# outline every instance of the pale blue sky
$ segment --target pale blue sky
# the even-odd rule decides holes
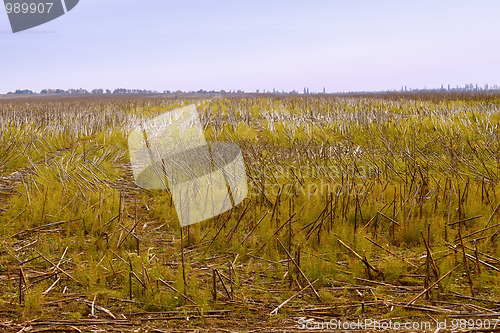
[[[404,85],[415,88],[464,85],[468,83],[500,85],[500,0],[461,1],[360,1],[311,0],[307,1],[283,0],[222,1],[190,0],[80,0],[79,5],[62,17],[37,28],[15,34],[11,32],[5,10],[0,7],[0,94],[17,89],[68,88],[134,88],[160,90],[236,90],[301,90],[306,86],[312,91],[350,91],[398,89]]]

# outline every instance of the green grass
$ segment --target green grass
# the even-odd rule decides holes
[[[287,260],[287,255],[276,243],[278,237],[295,258],[300,251],[300,267],[311,282],[319,278],[317,286],[326,303],[348,302],[352,294],[326,289],[340,281],[359,285],[363,283],[353,278],[372,279],[393,285],[414,285],[427,271],[424,238],[428,241],[441,276],[463,260],[457,224],[447,225],[460,220],[474,218],[461,224],[461,235],[465,237],[465,252],[474,258],[476,245],[480,260],[500,268],[498,240],[493,236],[499,226],[468,237],[472,232],[500,223],[497,212],[500,172],[499,125],[499,97],[394,99],[315,96],[311,97],[222,99],[201,102],[198,109],[208,139],[234,142],[240,146],[244,154],[249,182],[249,197],[233,211],[185,229],[187,293],[202,309],[217,308],[217,303],[212,300],[212,270],[218,268],[228,289],[229,264],[234,262],[233,283],[235,299],[243,304],[253,304],[249,299],[262,301],[271,309],[306,285],[306,281]],[[128,164],[127,133],[142,121],[190,102],[185,100],[148,99],[124,101],[6,102],[0,105],[0,142],[6,143],[1,146],[0,175],[4,178],[2,196],[4,211],[1,216],[0,239],[4,246],[0,255],[0,274],[7,275],[18,270],[19,262],[36,258],[22,266],[28,274],[28,288],[22,315],[29,318],[51,311],[43,305],[61,296],[62,291],[81,294],[91,301],[96,293],[106,305],[109,297],[128,299],[130,266],[137,277],[132,279],[132,299],[144,303],[143,309],[170,309],[183,306],[186,302],[182,296],[157,282],[160,278],[184,293],[180,251],[180,232],[175,211],[167,192],[141,190],[134,184]],[[479,295],[492,299],[498,295],[497,272],[482,263],[478,272],[474,260],[468,261],[473,287]],[[471,294],[463,265],[441,283],[443,290]],[[15,284],[0,281],[1,299],[15,304],[19,296]],[[41,273],[55,270],[39,253],[71,275],[60,273],[39,282]],[[307,291],[291,303],[301,307],[318,301]],[[366,299],[383,299],[391,293],[384,287],[377,287]],[[417,293],[396,295],[400,302],[410,301]],[[48,294],[40,296],[58,277],[62,279]],[[218,280],[218,300],[228,297]],[[358,255],[382,273],[369,270]],[[376,308],[381,315],[391,311],[386,307]],[[368,241],[367,236],[389,252],[384,251]],[[406,314],[408,310],[399,309],[393,313]],[[439,298],[436,288],[431,295]]]

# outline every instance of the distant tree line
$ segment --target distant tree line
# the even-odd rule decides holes
[[[400,91],[403,92],[427,92],[425,91],[434,92],[455,92],[460,91],[458,92],[471,91],[495,91],[499,90],[499,86],[495,84],[495,85],[490,86],[486,84],[482,87],[477,84],[466,84],[462,87],[458,86],[452,88],[449,83],[446,88],[443,84],[440,88],[431,88],[417,89],[407,88],[407,86],[401,87]]]
[[[62,89],[42,89],[39,93],[40,95],[53,94],[149,94],[158,93],[157,91],[137,89],[127,89],[119,88],[112,91],[108,89],[94,89],[89,92],[88,90],[80,88],[81,89],[70,89],[66,90]],[[9,92],[6,94],[23,94],[27,95],[32,94],[38,94],[31,90],[25,89],[23,90],[17,90],[14,92]]]
[[[60,89],[44,89],[37,93],[27,89],[21,90],[17,90],[14,92],[8,92],[7,94],[25,95],[38,94],[42,95],[53,94],[160,94],[161,92],[151,90],[137,89],[129,89],[119,88],[112,91],[109,89],[94,89],[90,91],[81,88],[79,89],[70,89],[66,90]],[[399,92],[454,92],[477,91],[499,91],[500,87],[495,84],[490,86],[486,84],[482,86],[472,84],[467,84],[463,87],[452,87],[448,84],[446,88],[443,84],[440,88],[431,88],[415,89],[404,86],[400,88]],[[184,91],[178,90],[174,91],[166,90],[161,93],[165,94],[243,94],[248,93],[242,90],[231,90],[227,91],[223,90],[207,90],[202,89],[195,91]],[[297,90],[287,91],[279,91],[274,88],[273,91],[264,89],[262,91],[258,89],[254,93],[261,94],[299,95],[300,94]],[[397,90],[388,90],[384,91],[352,91],[336,92],[333,94],[348,94],[365,93],[372,94],[392,92],[398,92]],[[322,88],[322,92],[316,92],[310,91],[308,87],[304,87],[303,92],[304,95],[313,94],[327,94],[326,88]]]

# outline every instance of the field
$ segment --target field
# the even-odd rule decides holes
[[[228,331],[285,332],[300,331],[298,323],[376,318],[379,322],[461,320],[465,331],[496,323],[500,306],[500,94],[399,94],[382,95],[311,95],[303,96],[255,95],[196,97],[191,96],[59,97],[0,98],[0,328],[2,332],[215,332]],[[237,208],[209,220],[182,229],[167,191],[141,189],[133,182],[126,138],[131,130],[152,117],[195,102],[208,140],[234,142],[241,148],[247,169],[249,195]]]

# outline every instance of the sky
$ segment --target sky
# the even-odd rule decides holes
[[[17,34],[12,33],[5,9],[0,7],[0,94],[19,89],[38,91],[45,88],[113,89],[117,88],[182,91],[213,90],[255,90],[302,91],[305,86],[312,91],[373,91],[399,89],[403,87],[416,88],[479,84],[500,85],[500,0],[463,1],[459,0],[407,1],[339,0],[255,0],[249,1],[227,0],[80,0],[79,4],[67,14],[41,26]]]

